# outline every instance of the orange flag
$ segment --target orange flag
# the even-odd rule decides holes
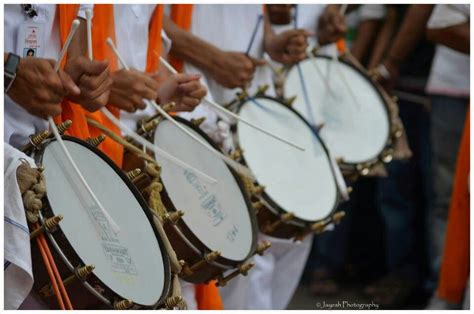
[[[464,129],[458,155],[451,201],[449,212],[444,251],[443,259],[441,267],[437,293],[438,297],[455,304],[461,303],[463,298],[466,285],[469,276],[470,260],[470,194],[468,188],[468,184],[470,169],[470,117],[468,109]]]

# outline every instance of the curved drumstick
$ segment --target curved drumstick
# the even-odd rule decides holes
[[[269,136],[301,151],[305,151],[305,149],[286,140],[254,124],[243,118],[231,111],[218,104],[206,97],[202,100],[208,104],[221,111],[249,126]],[[157,54],[161,62],[171,73],[176,74],[178,73],[165,59],[160,56],[154,51],[155,54]]]
[[[215,149],[197,137],[177,122],[164,110],[154,101],[147,99],[142,99],[146,104],[153,107],[169,121],[193,139],[199,143],[209,151],[219,158],[225,162],[230,166],[241,174],[253,180],[256,180],[249,169],[243,166]],[[128,70],[129,69],[124,60],[118,51],[113,42],[110,36],[107,40],[107,43],[113,51],[121,63],[122,67]]]
[[[108,222],[114,232],[117,233],[121,231],[119,227],[102,205],[88,184],[74,161],[71,156],[62,139],[54,122],[53,118],[50,116],[47,118],[55,138],[68,161],[71,165],[75,173],[85,188],[87,192],[92,198],[93,201],[98,207]],[[72,23],[71,28],[64,45],[59,55],[55,65],[55,71],[59,71],[60,66],[67,50],[76,31],[80,23],[78,19],[75,19]]]

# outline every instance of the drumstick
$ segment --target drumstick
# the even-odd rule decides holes
[[[177,158],[153,144],[149,142],[140,136],[129,128],[115,117],[110,111],[103,107],[102,113],[117,126],[126,134],[139,143],[144,147],[153,151],[165,159],[183,168],[191,171],[207,181],[212,184],[218,183],[217,180],[207,175]]]
[[[344,16],[348,7],[348,5],[349,4],[345,3],[341,5],[339,12],[340,15]]]
[[[257,126],[229,110],[209,99],[206,96],[203,100],[208,104],[221,111],[229,115],[247,125],[269,136],[282,142],[299,150],[304,151],[305,149],[286,140],[276,135],[272,134],[272,133]],[[178,73],[165,59],[158,55],[160,61],[171,73],[176,74]],[[157,55],[156,51],[153,52]]]
[[[87,40],[88,56],[90,61],[94,60],[93,59],[92,37],[92,11],[89,9],[87,9],[85,13],[86,15],[87,35]]]
[[[154,101],[149,101],[148,99],[149,104],[150,104],[161,114],[169,121],[172,123],[182,131],[199,143],[212,153],[222,160],[241,174],[252,180],[256,180],[253,175],[248,168],[245,167],[230,158],[212,147],[207,143],[206,143],[193,134],[183,126],[177,122],[163,109]]]
[[[125,133],[144,147],[153,151],[165,159],[183,168],[193,172],[205,180],[212,184],[216,184],[217,180],[207,175],[174,156],[156,146],[145,139],[129,128],[112,114],[106,107],[101,108],[101,110],[104,115]],[[90,57],[92,60],[92,45],[88,48]],[[124,64],[123,58],[121,60],[122,64]],[[118,55],[119,59],[122,57]]]
[[[240,164],[236,162],[222,153],[216,150],[207,143],[204,142],[189,131],[177,122],[163,109],[154,101],[147,99],[142,99],[146,104],[153,107],[168,120],[193,139],[199,143],[208,150],[215,155],[225,162],[230,166],[243,175],[253,180],[255,180],[253,176],[249,170]],[[122,67],[127,70],[129,69],[127,65],[115,46],[110,36],[107,40],[107,43],[111,48],[121,63]]]
[[[101,204],[83,176],[76,164],[72,158],[63,141],[54,122],[53,118],[50,116],[47,118],[55,138],[68,161],[71,164],[74,171],[81,182],[86,189],[89,195],[92,197],[93,201],[99,208],[109,223],[113,231],[116,233],[121,232],[119,227]],[[55,65],[55,72],[59,71],[60,65],[63,59],[73,37],[80,23],[76,18],[72,23],[71,28],[64,45],[59,55]]]
[[[71,25],[70,31],[62,48],[59,55],[54,69],[56,72],[59,71],[60,66],[70,44],[72,39],[80,24],[79,20],[78,19],[74,19]]]

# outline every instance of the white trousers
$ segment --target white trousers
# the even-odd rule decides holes
[[[275,238],[259,233],[259,241],[267,240],[271,242],[272,246],[267,250],[263,256],[256,256],[252,259],[255,264],[254,268],[250,270],[247,276],[239,276],[232,280],[224,287],[220,288],[220,292],[225,310],[284,310],[288,305],[298,285],[311,248],[312,240],[312,236],[309,236],[300,243],[295,243],[291,240],[287,240]]]

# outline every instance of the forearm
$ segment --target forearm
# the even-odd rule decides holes
[[[397,12],[395,8],[389,7],[387,10],[387,14],[383,26],[378,35],[375,44],[372,54],[368,63],[368,69],[371,69],[378,65],[387,51],[389,47],[390,42],[394,35],[397,22]]]
[[[218,55],[220,51],[218,48],[207,42],[195,36],[191,33],[183,30],[173,23],[169,17],[165,16],[163,18],[163,27],[168,36],[172,41],[172,45],[170,53],[183,61],[188,62],[204,70],[208,70],[214,66]]]
[[[361,62],[364,60],[375,38],[380,22],[379,20],[366,20],[361,23],[358,28],[357,34],[354,42],[351,48],[351,54]]]
[[[426,34],[429,40],[446,46],[455,50],[459,51],[463,53],[470,54],[470,23],[465,23],[450,27],[438,29],[428,29]]]
[[[388,61],[398,65],[406,59],[410,55],[417,45],[418,42],[424,37],[425,33],[426,25],[433,9],[434,5],[430,4],[421,4],[417,5],[411,5],[406,14],[404,20],[389,52],[387,58]]]

